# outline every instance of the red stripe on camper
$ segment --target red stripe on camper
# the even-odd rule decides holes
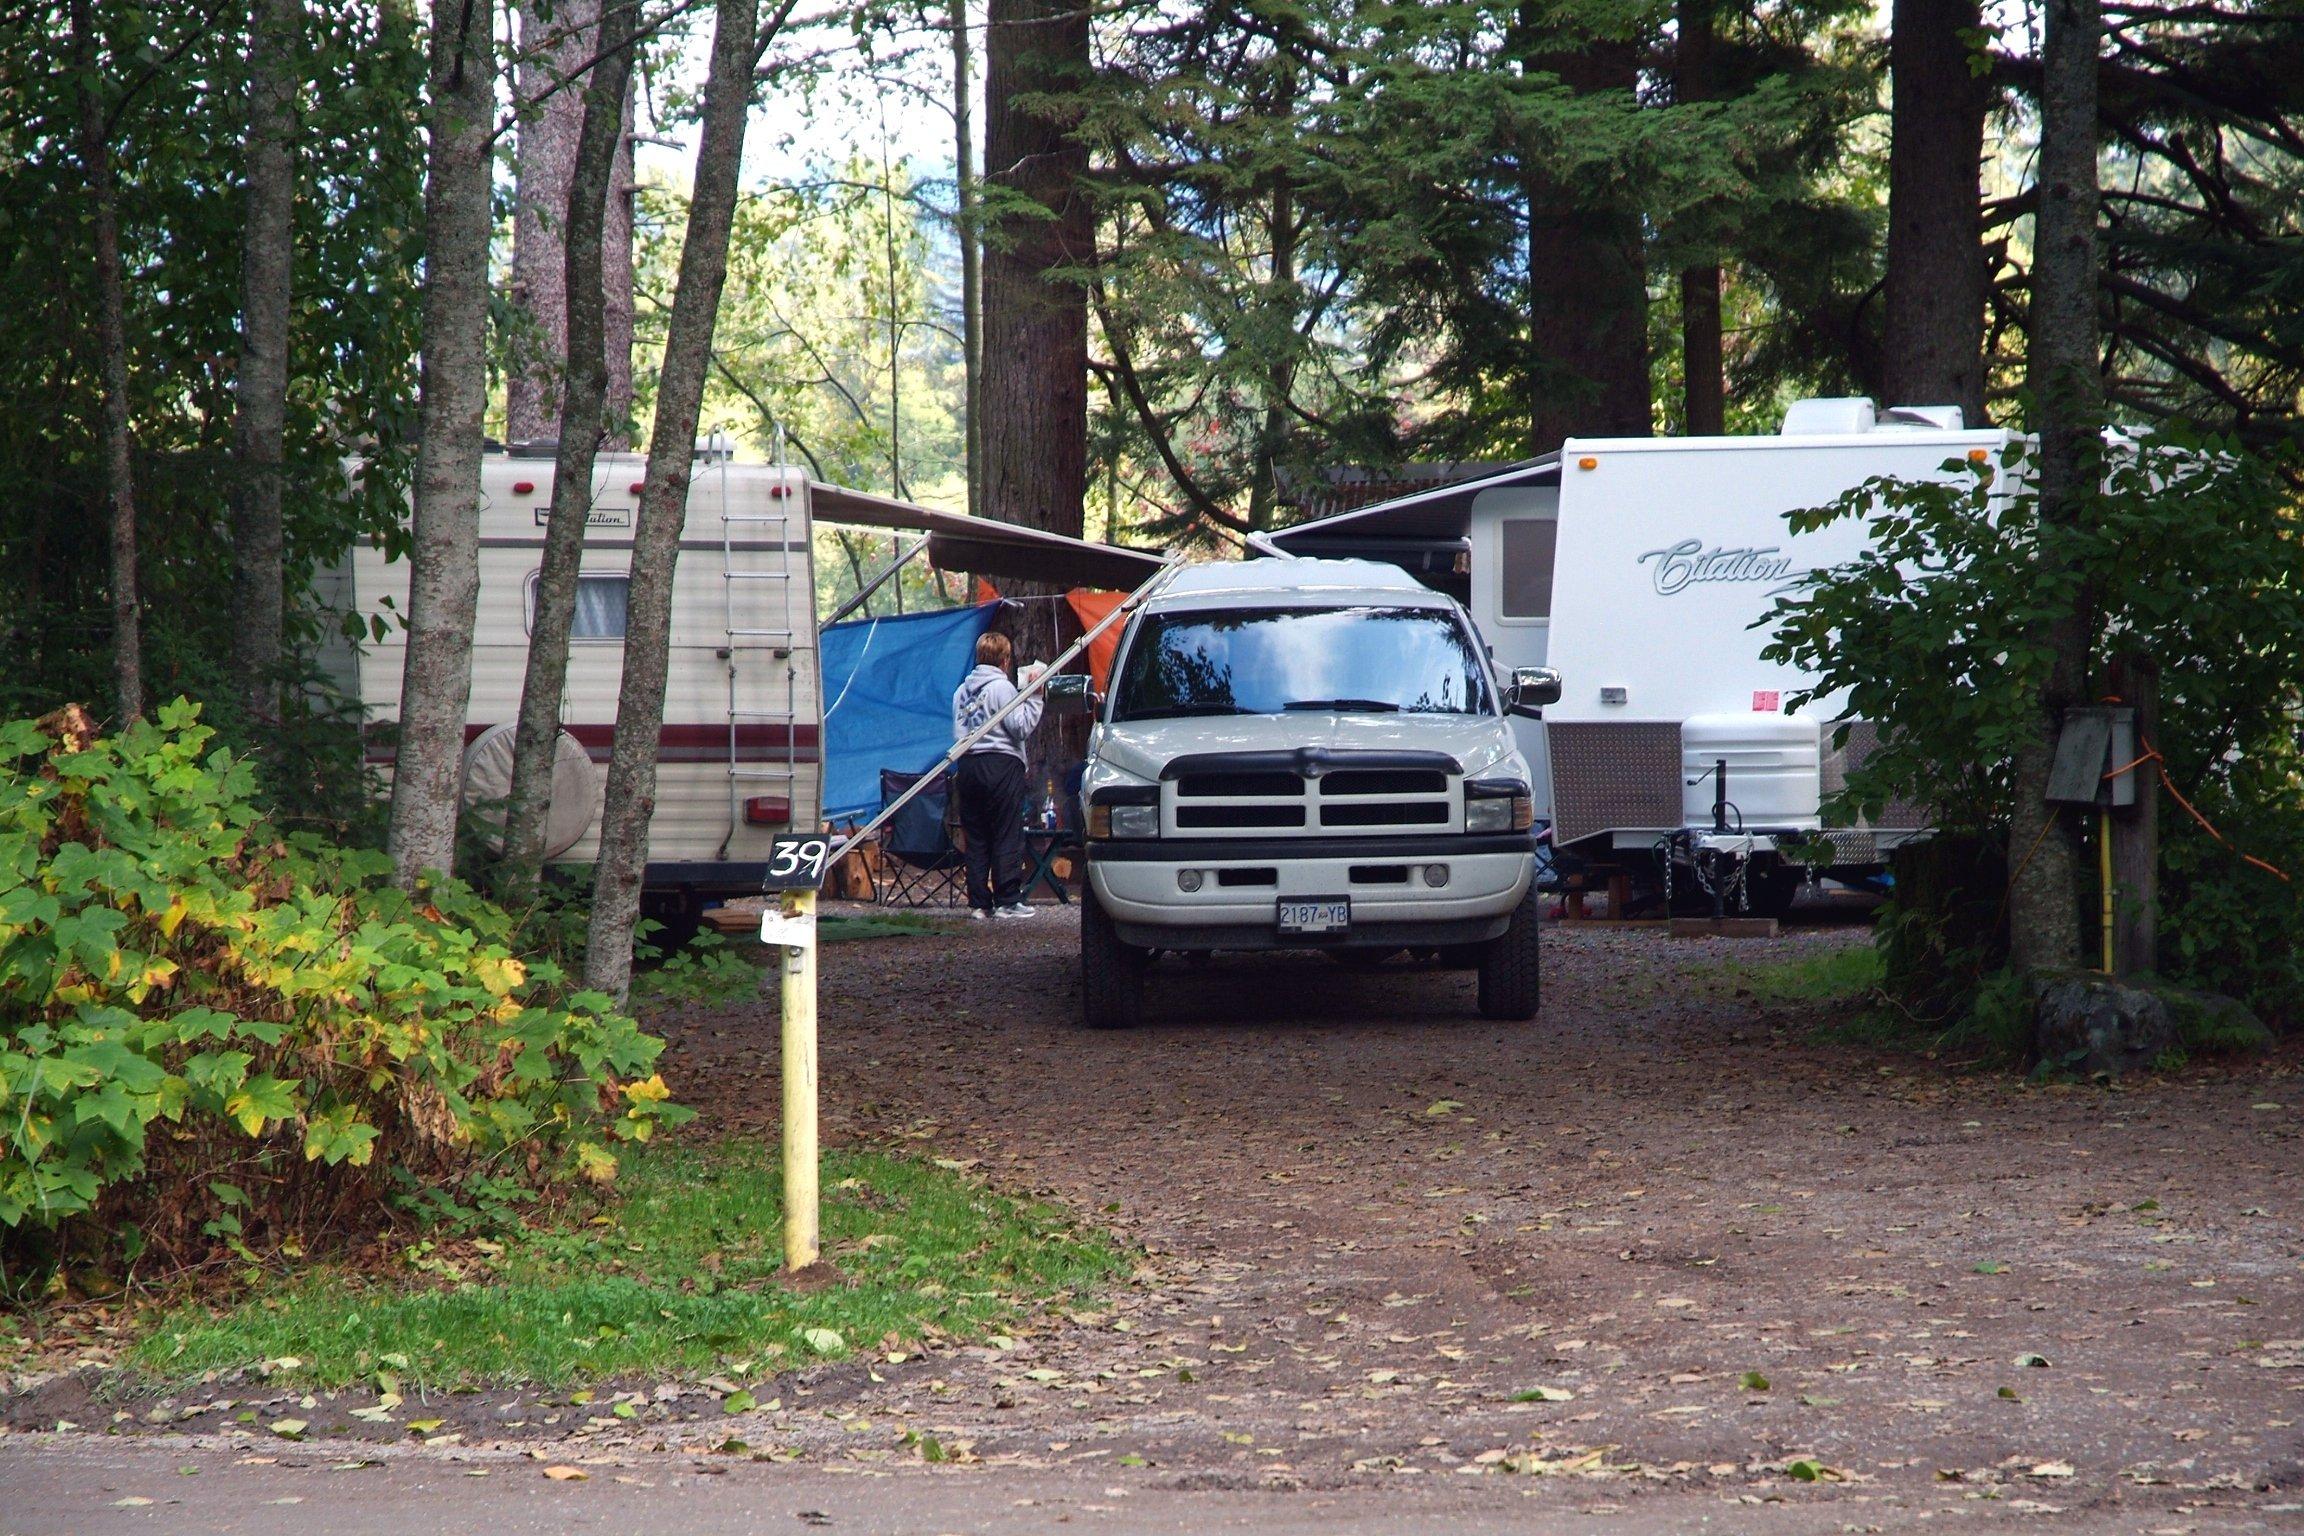
[[[735,761],[744,762],[815,761],[821,736],[817,727],[806,723],[793,728],[779,723],[751,722],[734,727]],[[659,730],[658,762],[729,762],[731,727],[723,723],[668,723]],[[561,728],[576,739],[595,762],[608,762],[615,729],[614,724],[565,723]],[[397,755],[390,745],[372,742],[364,755],[370,764],[391,764]],[[489,722],[467,724],[465,734],[467,746],[491,726]]]

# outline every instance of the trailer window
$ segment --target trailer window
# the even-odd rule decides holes
[[[1548,619],[1552,592],[1557,531],[1557,519],[1547,518],[1507,518],[1500,523],[1501,592],[1498,611],[1501,617],[1512,619]]]
[[[1129,646],[1115,691],[1114,721],[1290,712],[1485,714],[1491,710],[1485,673],[1471,637],[1450,612],[1429,607],[1187,611],[1147,616]]]
[[[629,575],[585,575],[577,577],[576,597],[570,633],[571,640],[620,641],[626,638],[628,623]],[[533,635],[540,573],[531,573],[527,585],[527,629]]]

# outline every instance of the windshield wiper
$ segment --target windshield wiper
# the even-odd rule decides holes
[[[1237,704],[1220,702],[1203,702],[1154,706],[1132,711],[1123,717],[1122,723],[1136,721],[1199,716],[1231,716],[1251,713]]]
[[[1400,712],[1401,705],[1390,701],[1360,698],[1337,698],[1335,699],[1290,701],[1282,707],[1288,711],[1370,712],[1386,713]]]

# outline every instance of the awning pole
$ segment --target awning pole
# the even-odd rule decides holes
[[[876,591],[899,572],[913,557],[928,547],[929,541],[925,536],[915,541],[869,581],[850,599],[839,607],[829,618],[822,621],[823,625],[836,624],[867,602]]]
[[[995,729],[1006,716],[1045,688],[1049,680],[1112,626],[1136,610],[1180,567],[1172,559],[1051,663],[1039,678],[1017,692],[1016,696],[974,731],[957,741],[938,763],[920,775],[907,789],[863,826],[848,836],[844,847],[856,847],[928,787],[934,779]]]

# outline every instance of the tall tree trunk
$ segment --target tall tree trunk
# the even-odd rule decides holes
[[[1684,383],[1685,431],[1690,435],[1719,435],[1725,432],[1725,399],[1722,306],[1723,272],[1718,264],[1686,268],[1680,274]]]
[[[1679,275],[1680,289],[1685,431],[1690,435],[1718,435],[1725,431],[1725,396],[1722,318],[1722,268],[1717,260],[1684,268]],[[1715,33],[1713,0],[1679,0],[1677,49],[1674,64],[1674,100],[1684,105],[1711,98]]]
[[[234,671],[249,720],[260,727],[276,724],[280,716],[284,589],[283,465],[294,248],[295,108],[303,20],[301,0],[256,0],[251,17],[248,56],[249,83],[242,283],[242,343],[234,384],[234,482],[230,513],[234,564]]]
[[[762,45],[756,35],[758,0],[720,0],[715,23],[693,188],[658,384],[654,424],[634,539],[623,672],[602,823],[586,958],[586,983],[621,1000],[627,994],[654,801],[657,756],[667,678],[672,582],[685,517],[697,428],[727,262],[753,72]]]
[[[1568,435],[1646,435],[1652,431],[1647,342],[1647,296],[1642,212],[1628,202],[1579,200],[1542,168],[1540,146],[1528,156],[1524,187],[1528,210],[1528,263],[1530,452],[1553,452]],[[1640,54],[1630,43],[1597,40],[1568,53],[1533,52],[1522,60],[1525,73],[1555,75],[1579,94],[1632,96],[1638,83]]]
[[[2045,560],[2068,561],[2066,531],[2077,527],[2100,488],[2102,403],[2097,307],[2099,0],[2046,0],[2034,261],[2031,290],[2028,371],[2037,413],[2039,494]],[[2012,960],[2029,972],[2076,963],[2079,932],[2079,841],[2072,817],[2045,800],[2054,736],[2064,710],[2085,700],[2092,618],[2085,592],[2070,612],[2047,625],[2039,637],[2052,661],[2033,731],[2017,752],[2011,832],[2010,925]]]
[[[609,373],[605,342],[602,231],[619,151],[632,71],[637,0],[606,0],[597,26],[598,61],[582,94],[582,112],[565,217],[566,356],[549,518],[537,587],[515,743],[504,840],[508,888],[517,895],[533,894],[540,873],[581,555],[590,509],[596,455],[605,430]]]
[[[1974,30],[1980,26],[1979,0],[1895,0],[1892,13],[1891,72],[1890,217],[1887,258],[1883,376],[1889,404],[1956,404],[1972,426],[1985,422],[1983,357],[1987,272],[1982,245],[1980,170],[1989,84],[1971,70]]]
[[[1293,355],[1284,354],[1270,364],[1264,378],[1264,408],[1253,459],[1248,518],[1251,527],[1262,530],[1272,527],[1278,502],[1278,459],[1286,443],[1290,424],[1288,407],[1292,398],[1296,367]],[[1276,177],[1269,193],[1271,267],[1266,297],[1273,318],[1292,330],[1297,306],[1297,250],[1299,227],[1292,187],[1284,178]],[[1278,334],[1283,325],[1271,325],[1269,333]]]
[[[566,241],[573,233],[566,216],[588,94],[567,82],[605,49],[598,28],[602,0],[559,0],[547,10],[532,4],[522,9],[522,54],[516,82],[517,97],[528,104],[517,134],[512,300],[535,327],[531,344],[542,346],[507,378],[507,438],[514,443],[550,437],[563,407],[561,373],[567,353]],[[633,236],[630,194],[629,96],[624,117],[618,119],[608,207],[598,237],[607,296],[603,321],[608,372],[606,419],[619,432],[630,411],[633,322]]]
[[[430,126],[425,201],[425,269],[421,316],[420,437],[416,467],[408,623],[400,706],[400,725],[387,844],[399,883],[411,889],[426,869],[452,873],[478,589],[478,522],[485,405],[494,79],[493,0],[434,0],[429,63]]]
[[[1080,112],[1069,100],[1089,82],[1089,10],[1077,0],[987,0],[985,177],[1005,198],[989,220],[983,257],[982,381],[980,389],[983,512],[992,518],[1078,537],[1083,532],[1087,466],[1087,309],[1085,288],[1075,274],[1093,260],[1092,208],[1083,184],[1088,165],[1085,145],[1075,136]],[[1022,659],[1053,657],[1057,634],[1054,602],[1030,601],[1014,628]],[[1012,596],[1052,597],[1052,589],[1011,582]],[[1029,213],[1015,211],[1021,199],[1037,206]]]
[[[138,585],[138,526],[129,422],[128,365],[123,268],[119,233],[117,196],[101,82],[99,51],[89,0],[71,0],[70,13],[71,46],[79,79],[78,149],[89,194],[97,291],[97,350],[102,392],[103,463],[108,507],[116,705],[121,726],[140,716],[145,706]]]
[[[981,515],[981,419],[979,401],[982,364],[981,327],[981,245],[978,218],[974,133],[973,80],[973,48],[966,0],[951,0],[950,21],[953,36],[957,230],[962,270],[964,393],[964,442],[967,506],[970,515]]]

